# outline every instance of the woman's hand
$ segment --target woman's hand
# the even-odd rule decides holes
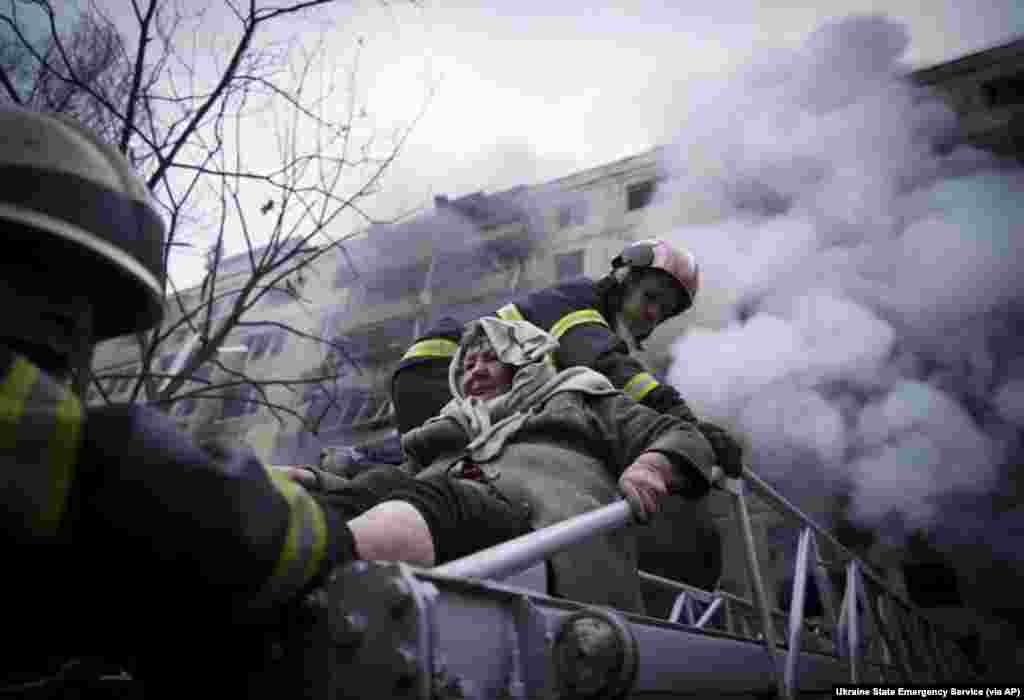
[[[647,523],[658,510],[658,500],[669,492],[667,486],[672,470],[672,464],[665,455],[655,452],[645,452],[638,457],[622,474],[619,480],[620,489],[632,508],[635,518],[642,523]]]

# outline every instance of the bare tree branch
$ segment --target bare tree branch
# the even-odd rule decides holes
[[[132,134],[134,129],[136,108],[139,101],[139,92],[146,64],[146,50],[151,41],[149,34],[150,25],[155,15],[157,7],[157,0],[150,0],[149,5],[144,15],[139,12],[137,0],[132,0],[133,8],[140,25],[137,53],[132,74],[132,82],[127,98],[127,112],[121,133],[120,148],[121,152],[127,152]]]
[[[18,93],[11,80],[6,69],[2,66],[0,66],[0,82],[6,91],[9,98],[16,104],[20,106],[25,104],[24,102]]]
[[[113,11],[113,0],[85,0],[73,18],[54,0],[9,0],[9,8],[0,9],[0,25],[10,29],[9,47],[0,46],[0,101],[70,114],[117,146],[141,172],[168,226],[162,260],[167,267],[181,251],[209,252],[208,276],[199,288],[182,290],[169,278],[166,321],[134,338],[133,370],[90,371],[80,381],[96,388],[102,402],[114,399],[105,382],[132,380],[129,401],[145,401],[166,410],[181,399],[215,400],[244,386],[253,388],[246,401],[270,411],[278,421],[292,415],[315,429],[345,391],[343,378],[369,374],[332,332],[300,320],[253,320],[255,308],[272,294],[291,293],[298,309],[308,309],[295,285],[296,276],[337,251],[353,266],[344,243],[354,232],[334,230],[345,211],[376,224],[367,204],[422,115],[422,109],[407,129],[379,141],[362,117],[355,90],[362,49],[359,41],[347,72],[337,71],[339,84],[348,78],[348,96],[335,95],[333,66],[326,66],[327,40],[306,34],[281,35],[272,29],[298,21],[329,19],[332,0],[224,0],[217,40],[224,49],[201,42],[208,8],[183,0],[130,0],[130,13]],[[220,351],[225,344],[263,329],[295,339],[301,347],[315,350],[308,369],[266,378],[225,366]],[[245,145],[253,119],[276,122],[277,160],[269,164]],[[319,416],[304,416],[279,398],[283,389],[293,395],[312,386],[327,404]],[[223,261],[241,251],[249,266],[242,272],[223,273]],[[29,20],[44,20],[47,36],[36,42]],[[199,375],[213,367],[220,378],[210,383]]]

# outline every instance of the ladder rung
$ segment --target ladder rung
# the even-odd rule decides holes
[[[722,598],[719,597],[714,599],[695,624],[696,628],[703,628],[722,605]]]
[[[953,666],[963,658],[951,652],[948,663],[942,656],[947,646],[940,643],[937,631],[903,593],[845,548],[842,544],[749,470],[739,479],[726,478],[716,466],[711,480],[733,498],[745,558],[750,601],[724,596],[725,626],[733,635],[739,633],[751,639],[761,639],[775,659],[779,643],[788,645],[780,678],[780,694],[792,698],[799,692],[797,663],[804,633],[812,629],[804,617],[807,578],[813,576],[824,612],[824,623],[814,633],[817,639],[831,640],[835,655],[847,659],[852,683],[871,681],[893,682],[892,674],[897,671],[905,682],[923,681],[936,683],[953,672]],[[751,517],[744,496],[747,492],[757,500],[757,512],[765,505],[802,523],[789,614],[768,607],[760,560],[756,554]],[[846,570],[846,586],[838,607],[829,571],[842,565]],[[678,615],[684,614],[692,600],[680,600]],[[706,622],[712,616],[711,604],[700,619]],[[759,637],[752,636],[752,629],[761,629]]]

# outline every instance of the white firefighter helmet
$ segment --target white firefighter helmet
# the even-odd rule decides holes
[[[626,266],[633,268],[651,268],[661,270],[669,275],[677,284],[684,297],[675,314],[681,313],[691,307],[696,297],[699,287],[699,268],[695,257],[691,251],[674,247],[665,241],[658,239],[645,239],[627,245],[620,254],[612,260],[613,270]]]
[[[78,279],[39,280],[40,289],[77,284],[79,293],[93,304],[93,338],[101,340],[152,327],[162,318],[164,295],[164,225],[147,189],[123,155],[71,119],[7,106],[0,108],[0,171],[4,185],[0,190],[0,221],[6,245],[4,255],[8,263],[18,264],[18,259],[40,261],[66,274],[73,270]]]

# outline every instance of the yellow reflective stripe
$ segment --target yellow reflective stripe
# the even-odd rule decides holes
[[[283,546],[271,575],[249,604],[254,607],[263,608],[293,596],[305,586],[321,566],[325,553],[327,537],[325,517],[318,503],[300,486],[284,475],[270,470],[266,470],[277,491],[287,501],[290,513],[288,528]]]
[[[71,485],[73,470],[76,462],[82,423],[82,410],[80,402],[68,387],[62,387],[63,395],[56,405],[56,425],[47,450],[48,484],[50,492],[47,508],[40,513],[40,525],[44,531],[51,534],[55,533],[62,517]]]
[[[23,413],[26,401],[32,388],[38,379],[39,371],[36,367],[20,357],[15,357],[10,369],[0,385],[0,448],[6,452],[14,449],[17,439],[19,422]]]
[[[430,339],[416,343],[409,348],[403,356],[402,360],[419,357],[453,357],[459,345],[452,341],[445,339]]]
[[[51,536],[56,533],[65,507],[76,460],[81,424],[81,406],[77,398],[65,387],[60,386],[21,356],[15,357],[7,374],[0,383],[0,448],[9,464],[3,465],[7,476],[1,506],[20,514],[27,530],[34,536]]]
[[[556,323],[552,325],[550,332],[553,337],[560,339],[567,331],[576,326],[587,323],[597,323],[609,327],[609,324],[597,310],[588,308],[576,311],[568,314],[559,319]]]
[[[658,381],[646,372],[640,372],[633,376],[624,386],[623,391],[636,401],[641,401],[648,393],[659,385]]]
[[[526,320],[516,305],[511,303],[498,309],[497,315],[500,319],[508,321],[524,321]]]

